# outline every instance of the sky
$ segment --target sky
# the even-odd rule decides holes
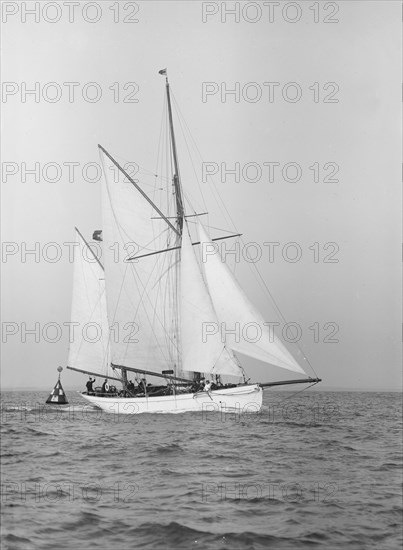
[[[1,379],[3,388],[52,388],[58,365],[67,365],[68,333],[63,324],[70,320],[73,267],[65,243],[74,241],[74,225],[88,238],[101,227],[100,180],[92,163],[98,163],[98,142],[117,158],[155,170],[164,97],[164,80],[157,71],[167,67],[175,99],[208,168],[217,172],[213,180],[237,229],[243,234],[244,243],[257,243],[262,257],[255,263],[287,321],[301,327],[300,347],[327,389],[393,390],[401,388],[400,256],[400,104],[400,4],[393,1],[327,2],[281,2],[279,6],[253,2],[194,2],[165,0],[146,2],[81,2],[74,9],[61,2],[40,2],[33,16],[34,2],[2,2],[2,265],[2,332]],[[242,260],[237,266],[237,278],[266,319],[271,307],[254,279],[252,262]],[[186,156],[186,144],[177,131],[183,186],[203,208],[195,178]],[[250,361],[247,374],[255,381],[266,381],[279,373]],[[49,322],[61,327],[60,339],[52,343],[43,331]],[[67,388],[85,381],[77,374],[65,370],[62,377]],[[239,179],[227,171],[239,166]],[[198,163],[195,170],[202,181],[202,164]],[[268,242],[277,243],[270,258]],[[38,325],[39,335],[25,332]],[[37,255],[24,253],[36,247]],[[37,165],[38,174],[28,173]],[[36,87],[37,94],[25,94]]]

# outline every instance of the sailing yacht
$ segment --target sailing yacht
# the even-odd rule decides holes
[[[269,332],[260,313],[251,302],[220,255],[217,243],[220,239],[236,237],[240,234],[212,238],[201,221],[206,213],[191,209],[183,191],[174,129],[170,87],[165,69],[159,72],[165,76],[166,106],[168,129],[169,164],[172,169],[165,192],[155,188],[150,191],[136,179],[103,147],[99,145],[104,178],[102,193],[102,262],[77,228],[71,320],[82,329],[70,344],[68,369],[104,378],[108,385],[81,394],[85,400],[106,412],[123,414],[154,413],[174,413],[190,411],[230,411],[257,412],[261,409],[263,388],[284,384],[317,384],[321,379],[309,377],[277,336]],[[304,378],[276,382],[250,383],[238,354],[299,374]],[[262,329],[259,339],[249,340],[218,329],[232,326],[236,323],[242,327],[251,322]]]

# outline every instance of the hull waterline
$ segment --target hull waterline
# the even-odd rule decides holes
[[[190,393],[164,396],[128,398],[124,397],[100,397],[95,395],[79,394],[86,400],[106,413],[117,414],[166,413],[176,413],[197,411],[214,412],[259,412],[262,405],[262,389],[258,384],[254,384],[204,392]]]

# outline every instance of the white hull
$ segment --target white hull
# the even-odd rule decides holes
[[[237,412],[241,413],[252,412],[259,412],[262,405],[262,388],[256,384],[210,391],[209,393],[203,391],[195,393],[150,397],[125,398],[121,397],[101,397],[81,394],[85,399],[105,412],[116,414],[166,413],[176,413],[196,411],[217,412]]]

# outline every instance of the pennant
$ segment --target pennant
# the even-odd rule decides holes
[[[95,230],[92,237],[94,241],[101,241],[102,243],[102,230]]]
[[[166,69],[159,70],[159,74],[163,75],[167,75],[167,69],[165,68]]]

